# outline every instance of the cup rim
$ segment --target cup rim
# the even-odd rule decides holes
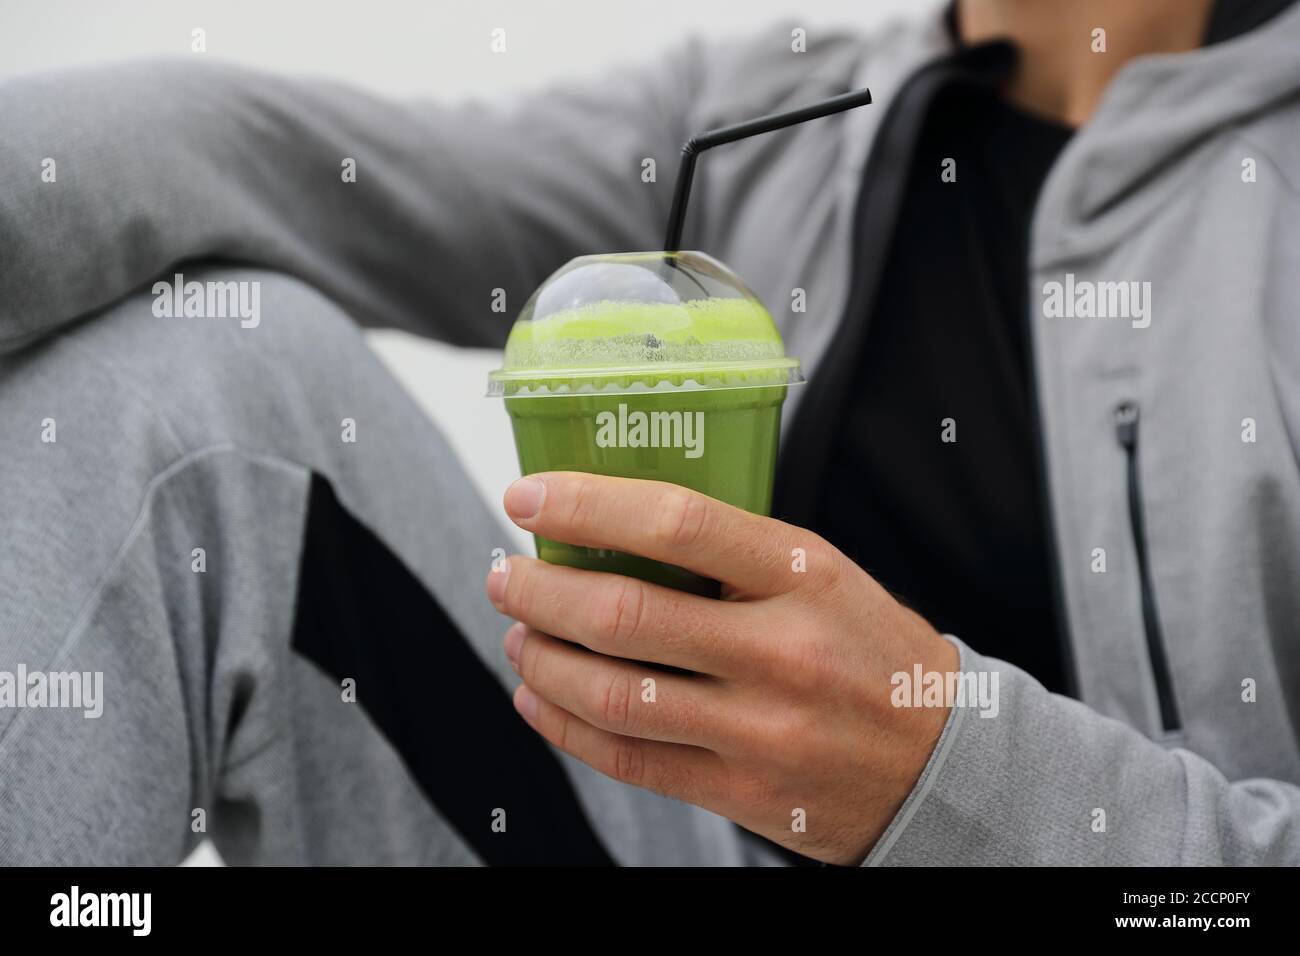
[[[594,367],[557,369],[496,369],[489,373],[488,397],[552,397],[599,396],[629,394],[668,394],[750,388],[768,388],[802,384],[806,381],[798,358],[787,356],[754,360],[649,365],[635,368]],[[783,381],[719,383],[706,380],[719,377],[784,371]],[[692,376],[681,382],[672,382],[669,377]],[[547,383],[562,383],[553,387]]]

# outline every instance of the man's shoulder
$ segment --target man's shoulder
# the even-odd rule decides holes
[[[863,66],[872,58],[904,45],[909,35],[926,30],[929,22],[913,18],[892,20],[869,30],[817,25],[794,19],[784,19],[736,39],[716,40],[701,37],[698,51],[705,65],[707,78],[696,106],[696,114],[705,125],[715,126],[791,107],[852,89]]]

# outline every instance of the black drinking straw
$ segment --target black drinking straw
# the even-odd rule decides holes
[[[823,117],[871,103],[872,99],[868,88],[836,96],[821,102],[783,113],[774,114],[705,132],[694,136],[684,144],[664,246],[664,252],[678,252],[697,158],[700,153],[713,147]]]

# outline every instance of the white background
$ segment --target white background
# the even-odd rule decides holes
[[[652,60],[657,53],[693,34],[726,37],[786,19],[807,29],[810,48],[816,42],[816,28],[833,25],[869,30],[891,16],[923,14],[934,0],[576,0],[364,0],[355,3],[336,0],[223,0],[209,3],[180,0],[0,0],[0,82],[9,74],[155,55],[191,56],[191,31],[198,26],[206,30],[207,55],[281,72],[325,75],[392,96],[455,99],[499,96],[566,77],[590,76],[620,63]],[[450,438],[483,496],[495,507],[517,468],[505,413],[498,403],[483,397],[487,371],[499,364],[499,353],[481,350],[459,350],[392,332],[371,334],[372,344]],[[491,30],[506,29],[507,53],[490,53]],[[208,844],[191,859],[197,863],[220,862]],[[532,549],[521,533],[518,547]]]

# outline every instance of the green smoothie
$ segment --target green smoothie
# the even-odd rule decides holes
[[[523,474],[562,470],[673,482],[758,514],[769,513],[782,407],[788,384],[799,380],[797,360],[788,358],[772,318],[758,300],[740,286],[743,294],[663,301],[634,301],[595,297],[516,324],[506,345],[505,367],[492,375],[492,391],[505,397]],[[681,568],[623,553],[586,548],[536,537],[538,556],[553,563],[625,574],[700,594],[717,594],[718,585]],[[702,256],[713,269],[726,268]]]

